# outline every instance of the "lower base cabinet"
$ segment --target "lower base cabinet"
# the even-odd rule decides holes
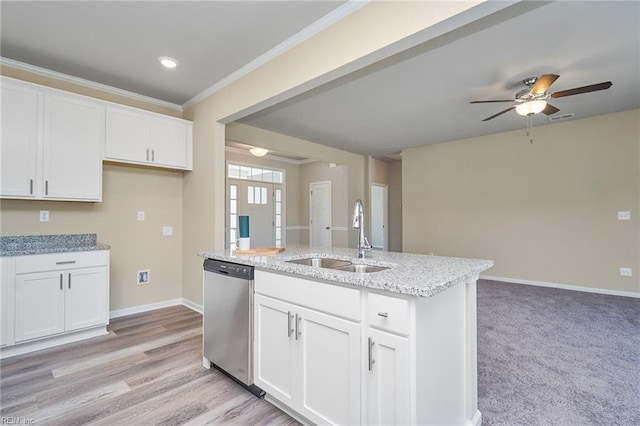
[[[477,275],[430,298],[406,296],[310,280],[258,270],[255,274],[254,334],[254,383],[291,413],[312,424],[369,425],[479,425],[482,417],[477,409],[475,288]]]
[[[256,327],[256,366],[255,383],[269,394],[316,424],[360,424],[360,324],[260,295],[255,295]]]
[[[38,342],[37,348],[47,347],[46,342],[51,341],[51,346],[55,343],[52,339],[79,331],[83,331],[98,327],[104,328],[108,323],[109,295],[109,251],[99,251],[20,256],[2,259],[2,342],[4,348],[11,348],[16,354],[21,352],[10,347],[21,347]]]
[[[409,342],[408,338],[369,328],[368,333],[368,339],[367,386],[367,424],[374,425],[406,425],[414,423],[411,417],[409,391],[411,387],[410,378],[410,369]]]

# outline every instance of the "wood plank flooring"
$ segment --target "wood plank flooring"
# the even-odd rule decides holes
[[[202,315],[183,306],[177,306],[111,320],[109,335],[15,357],[0,361],[0,413],[4,425],[7,418],[19,419],[24,424],[31,420],[40,425],[176,425],[232,424],[253,425],[299,425],[296,421],[267,402],[256,397],[215,369],[207,370],[202,365]]]

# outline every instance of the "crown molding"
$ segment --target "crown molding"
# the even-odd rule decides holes
[[[102,91],[108,93],[125,97],[134,100],[140,101],[157,106],[164,107],[181,112],[183,112],[183,108],[180,105],[165,101],[155,98],[142,95],[136,93],[73,76],[22,62],[3,57],[0,57],[0,64],[6,66],[40,75],[75,84],[85,87]]]
[[[190,99],[182,105],[182,110],[186,110],[201,101],[217,92],[226,86],[243,77],[282,54],[305,41],[349,15],[368,3],[371,0],[348,0],[347,2],[270,50],[250,62]]]

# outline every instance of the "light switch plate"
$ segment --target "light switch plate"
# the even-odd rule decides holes
[[[620,275],[623,276],[631,277],[632,275],[632,268],[626,268],[622,267],[621,269],[620,267]]]
[[[631,218],[631,216],[630,211],[618,211],[618,220],[630,220]]]
[[[162,235],[165,236],[172,236],[173,234],[173,227],[171,226],[163,226],[162,231]]]
[[[144,221],[145,219],[145,212],[143,211],[138,211],[137,213],[137,217],[138,221]]]
[[[40,211],[40,217],[39,215],[40,221],[41,222],[49,222],[49,211]]]

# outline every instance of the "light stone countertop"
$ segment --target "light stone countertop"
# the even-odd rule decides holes
[[[197,253],[201,257],[253,266],[260,270],[271,271],[307,278],[381,290],[390,292],[422,297],[431,297],[480,273],[494,265],[492,260],[487,260],[448,257],[367,250],[367,259],[357,259],[357,249],[341,248],[323,248],[303,246],[287,246],[285,251],[276,256],[232,255],[229,250]],[[285,261],[305,258],[307,257],[327,257],[350,261],[355,264],[364,264],[389,267],[389,269],[377,272],[359,273],[289,263]]]
[[[0,256],[18,256],[70,252],[103,250],[109,250],[110,246],[98,243],[96,234],[58,234],[56,235],[5,236],[0,237]]]

